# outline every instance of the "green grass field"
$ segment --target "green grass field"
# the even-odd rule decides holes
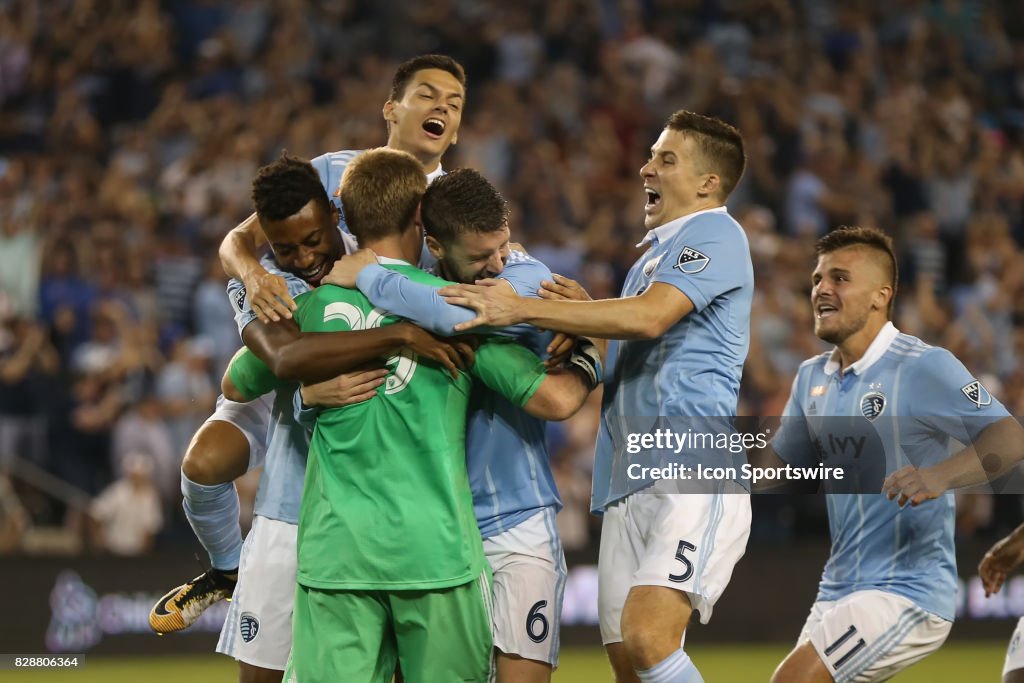
[[[59,683],[65,681],[79,683],[197,683],[238,680],[235,664],[222,656],[158,657],[89,657],[85,668],[74,671],[0,671],[0,680],[22,683]],[[897,683],[999,683],[1006,642],[970,644],[951,644],[893,680]],[[708,683],[765,683],[773,668],[787,651],[785,646],[706,646],[695,646],[691,654]],[[611,675],[602,651],[595,649],[564,649],[560,668],[554,677],[555,683],[602,683],[611,681]]]

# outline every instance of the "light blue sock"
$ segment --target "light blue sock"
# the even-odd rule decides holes
[[[643,670],[637,670],[637,674],[643,683],[704,683],[704,680],[689,656],[680,648],[663,660],[649,669]]]
[[[181,476],[181,490],[184,498],[183,505],[186,516],[198,539],[209,554],[212,567],[221,570],[234,570],[238,568],[242,542],[241,530],[239,520],[239,502],[237,492],[233,483],[226,483],[209,486],[198,484],[192,481],[182,471]]]

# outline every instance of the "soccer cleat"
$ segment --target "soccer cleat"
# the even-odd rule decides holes
[[[154,632],[161,634],[182,630],[193,624],[208,607],[223,599],[230,599],[237,581],[226,573],[212,568],[188,582],[173,589],[161,598],[152,609],[149,616],[149,624]]]

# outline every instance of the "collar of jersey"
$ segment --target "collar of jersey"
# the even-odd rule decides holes
[[[432,182],[437,178],[445,174],[445,172],[441,165],[439,164],[436,170],[426,175],[427,184],[429,185]]]
[[[406,261],[389,257],[377,255],[377,260],[380,265],[402,265],[411,266],[412,264]]]
[[[849,370],[857,375],[861,375],[884,355],[893,341],[900,332],[889,320],[878,333],[862,357],[850,366]],[[838,350],[834,348],[823,370],[826,376],[831,376],[839,369]]]
[[[663,243],[675,235],[691,220],[700,215],[714,213],[721,213],[726,214],[728,209],[724,206],[702,210],[685,215],[647,232],[642,241],[635,246],[641,247],[657,238],[659,243]]]

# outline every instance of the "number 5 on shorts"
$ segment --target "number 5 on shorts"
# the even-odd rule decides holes
[[[673,582],[682,583],[690,579],[694,572],[694,568],[692,562],[684,555],[687,550],[692,551],[696,550],[696,546],[684,540],[680,540],[675,557],[675,559],[682,563],[684,570],[682,574],[669,574],[668,579]]]

